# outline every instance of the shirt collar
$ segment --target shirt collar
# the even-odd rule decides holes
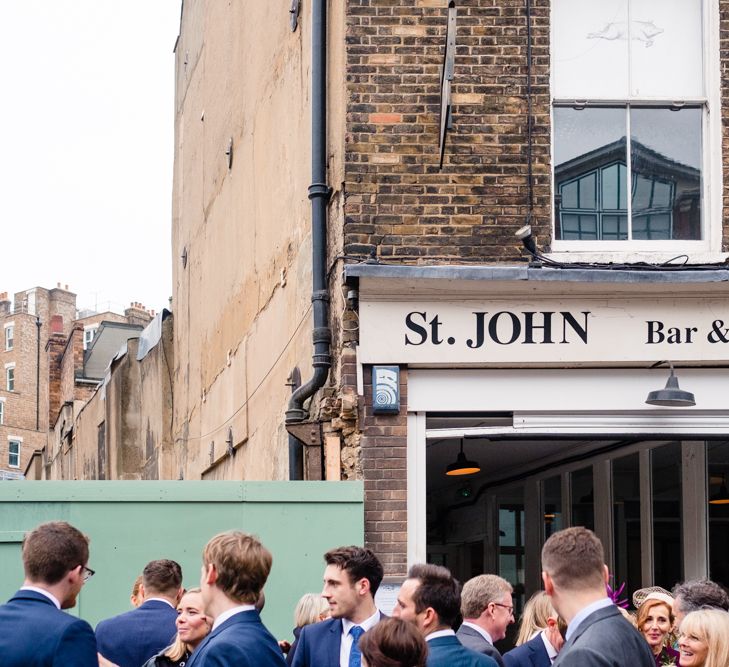
[[[471,622],[467,621],[463,621],[462,625],[469,627],[477,631],[489,644],[493,645],[493,641],[490,635],[486,630],[479,626]]]
[[[342,618],[342,632],[344,636],[348,635],[352,627],[356,625],[360,627],[366,632],[376,625],[380,619],[380,612],[377,608],[374,614],[360,623],[355,623],[348,619]]]
[[[577,614],[575,616],[569,624],[567,630],[565,637],[566,641],[570,639],[583,621],[591,614],[600,609],[612,606],[613,602],[610,598],[606,597],[598,600],[585,607]]]
[[[152,601],[164,602],[165,603],[174,609],[175,609],[175,606],[168,600],[163,598],[157,597],[150,597],[144,599],[144,603]]]
[[[539,634],[543,642],[549,658],[552,663],[558,655],[557,651],[548,639],[546,634],[546,630],[542,630]]]
[[[435,631],[426,636],[424,640],[429,641],[442,637],[455,636],[455,632],[451,629],[445,629],[441,630]]]
[[[229,609],[226,611],[221,613],[215,620],[212,627],[211,631],[214,630],[227,620],[236,614],[241,613],[247,611],[255,610],[255,606],[252,604],[242,604]]]
[[[61,610],[61,605],[58,599],[52,594],[48,591],[44,589],[34,586],[30,586],[26,585],[21,587],[20,590],[30,591],[38,593],[46,597],[55,605],[57,609]]]

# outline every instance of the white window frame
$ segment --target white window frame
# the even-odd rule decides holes
[[[8,467],[13,468],[19,469],[21,466],[21,453],[23,438],[16,436],[8,436]],[[15,455],[11,451],[11,446],[13,443],[17,443],[17,464],[15,465],[11,463],[11,456]]]
[[[0,397],[0,426],[4,425],[5,423],[5,399],[4,397]]]
[[[14,322],[9,322],[4,325],[4,331],[5,351],[9,351],[13,350],[14,346]]]
[[[699,103],[704,107],[702,129],[702,240],[652,240],[596,241],[560,240],[555,238],[556,227],[553,204],[550,206],[552,242],[548,257],[559,262],[641,262],[658,263],[667,261],[681,255],[688,255],[690,263],[717,263],[729,258],[729,253],[722,253],[722,152],[720,42],[719,37],[719,0],[702,0],[704,78],[706,98],[680,100],[688,105]],[[576,100],[561,99],[552,97],[550,111],[552,125],[555,105],[574,103]],[[550,202],[554,202],[555,191],[554,160],[552,160]],[[655,100],[663,106],[669,106],[673,100]],[[554,157],[554,133],[552,133],[551,150]],[[617,100],[600,100],[604,105]],[[549,89],[553,89],[553,70]],[[620,106],[629,100],[620,100]]]
[[[99,327],[98,323],[95,325],[88,325],[84,326],[83,335],[83,351],[87,350],[93,340]],[[88,333],[91,332],[91,337],[87,340]]]
[[[5,363],[5,387],[6,391],[11,392],[15,392],[15,362]]]

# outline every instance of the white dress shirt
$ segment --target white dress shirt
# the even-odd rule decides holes
[[[614,604],[610,598],[606,597],[594,602],[581,610],[572,620],[569,624],[566,633],[565,640],[568,641],[575,632],[581,623],[591,614],[600,609],[608,607]]]
[[[468,621],[463,621],[462,626],[466,626],[471,628],[478,632],[487,642],[493,646],[493,641],[490,635],[486,630],[479,626],[475,624]]]
[[[546,630],[544,630],[538,633],[543,642],[549,658],[552,664],[558,655],[557,651],[548,639],[547,637]]]
[[[455,636],[455,632],[451,629],[446,629],[442,630],[439,630],[429,634],[425,638],[426,642],[437,638],[451,636]]]
[[[61,610],[61,605],[58,599],[48,591],[44,589],[33,586],[22,586],[19,590],[23,590],[32,591],[41,594],[47,598],[55,605],[57,609]]]
[[[215,620],[212,627],[211,632],[227,620],[236,614],[256,609],[253,604],[243,604],[232,608],[220,614]]]
[[[374,614],[361,623],[355,623],[348,619],[342,619],[342,634],[340,646],[340,667],[349,667],[349,658],[353,642],[353,638],[350,632],[351,628],[358,625],[366,632],[376,625],[380,619],[380,611],[376,610]]]

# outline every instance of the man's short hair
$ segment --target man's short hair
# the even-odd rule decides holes
[[[245,604],[256,604],[270,572],[272,564],[272,555],[255,536],[238,531],[230,531],[216,535],[208,542],[203,551],[204,566],[213,565],[217,573],[216,585],[222,590],[229,599]]]
[[[602,544],[598,537],[590,530],[581,526],[576,526],[559,531],[553,534],[544,544],[541,557],[543,570],[550,576],[557,587],[566,590],[573,590],[582,589],[586,587],[594,589],[604,585],[604,553]]]
[[[729,596],[723,588],[711,580],[704,579],[682,582],[674,586],[672,592],[674,598],[680,598],[680,608],[683,613],[687,613],[705,608],[714,608],[729,611]]]
[[[150,561],[144,568],[142,574],[142,583],[144,586],[146,596],[150,593],[157,593],[175,596],[179,591],[183,580],[181,567],[178,563],[172,560],[164,559]]]
[[[491,574],[482,574],[467,581],[464,585],[461,592],[461,612],[464,618],[477,618],[490,603],[500,602],[504,595],[513,593],[513,587],[508,581],[499,576]]]
[[[67,573],[80,565],[85,566],[88,562],[89,557],[88,538],[76,528],[66,522],[56,521],[41,524],[24,536],[22,547],[22,556],[25,574],[26,578],[30,581],[52,585],[60,582]]]
[[[413,595],[416,613],[421,613],[430,606],[437,614],[441,625],[453,626],[458,617],[460,609],[460,584],[446,567],[429,564],[416,564],[411,567],[408,573],[408,578],[418,580],[419,584]]]
[[[343,546],[329,551],[323,555],[327,565],[334,565],[347,572],[352,584],[364,578],[368,580],[373,598],[384,576],[383,567],[376,555],[369,549],[356,546]]]

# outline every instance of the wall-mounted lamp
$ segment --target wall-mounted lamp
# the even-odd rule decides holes
[[[481,468],[477,462],[468,460],[465,455],[463,449],[465,439],[461,438],[460,451],[457,457],[456,461],[447,466],[446,471],[446,475],[451,476],[458,476],[474,474],[480,472]]]
[[[727,488],[726,481],[726,475],[723,475],[721,485],[719,491],[711,496],[709,500],[709,504],[716,505],[729,505],[729,492]]]
[[[675,375],[672,362],[668,361],[670,368],[670,374],[664,389],[649,392],[645,403],[652,405],[671,407],[688,407],[696,405],[694,394],[680,389],[677,378]]]
[[[530,224],[525,225],[515,232],[515,236],[520,240],[521,240],[524,247],[531,255],[536,256],[537,252],[536,242],[534,237],[532,234],[532,229]]]

